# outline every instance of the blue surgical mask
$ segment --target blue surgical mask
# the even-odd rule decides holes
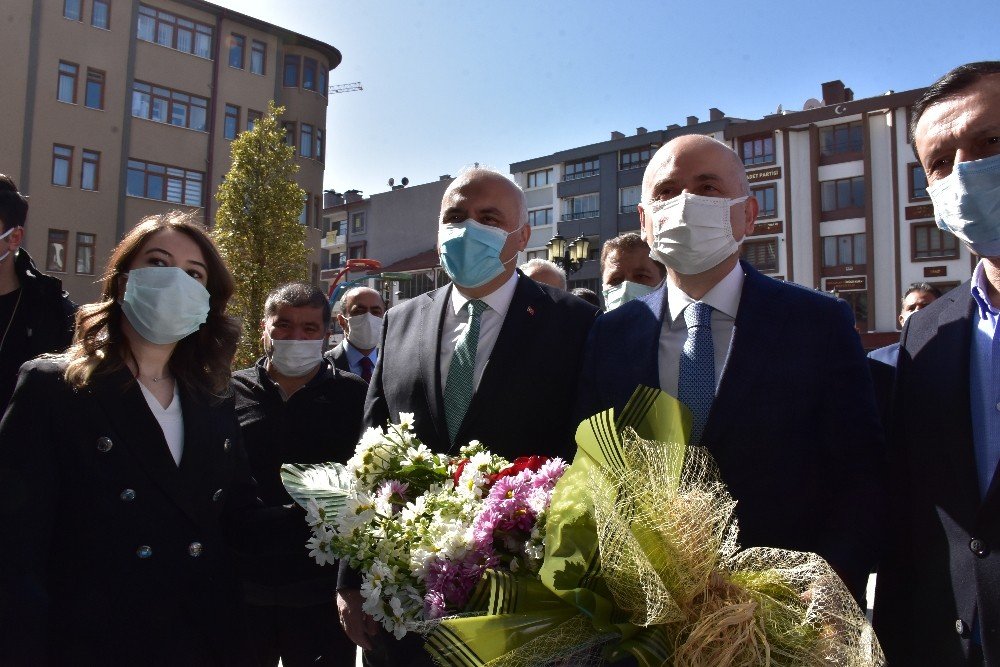
[[[516,260],[516,254],[505,263],[499,258],[508,236],[519,231],[521,226],[509,233],[495,227],[486,226],[470,218],[463,222],[441,225],[439,229],[439,243],[441,263],[446,272],[455,284],[461,287],[473,289],[484,285],[503,273],[506,264]]]
[[[986,158],[955,164],[951,174],[926,188],[933,202],[938,227],[952,233],[978,255],[989,257],[1000,256],[1000,154]]]
[[[630,281],[624,281],[617,286],[604,286],[603,293],[606,311],[610,311],[630,301],[649,294],[657,288]]]
[[[123,312],[131,325],[143,338],[154,344],[168,344],[177,342],[199,329],[207,320],[210,304],[210,294],[203,285],[178,267],[144,267],[129,271],[124,296],[121,304]]]

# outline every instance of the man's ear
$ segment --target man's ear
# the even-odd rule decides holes
[[[744,207],[744,238],[751,236],[753,231],[759,210],[759,205],[757,199],[751,194],[746,201]]]
[[[643,203],[638,203],[637,208],[640,224],[640,230],[642,238],[651,248],[653,244],[651,224],[647,227],[647,218],[645,212]]]
[[[8,237],[4,239],[8,244],[9,249],[13,252],[19,248],[23,240],[24,228],[19,226],[13,229]]]
[[[342,313],[337,313],[337,321],[343,331],[344,329],[345,333],[349,327],[347,319]]]

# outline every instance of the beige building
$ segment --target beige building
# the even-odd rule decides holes
[[[319,284],[321,261],[322,190],[325,150],[328,72],[341,62],[341,52],[328,44],[199,0],[4,0],[0,24],[0,108],[5,121],[0,126],[0,172],[10,174],[31,200],[24,245],[42,269],[61,278],[74,301],[85,302],[97,298],[100,273],[112,248],[128,229],[146,215],[176,209],[199,211],[210,226],[216,206],[213,195],[230,166],[230,143],[237,133],[250,127],[272,99],[287,109],[283,118],[300,168],[296,179],[308,195],[300,220],[308,228],[312,280]]]

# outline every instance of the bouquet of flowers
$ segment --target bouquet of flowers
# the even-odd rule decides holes
[[[463,447],[459,458],[433,453],[415,437],[412,414],[400,414],[400,423],[389,425],[385,432],[373,427],[365,433],[347,466],[336,463],[317,465],[284,465],[281,477],[292,498],[305,508],[314,533],[307,545],[311,555],[321,564],[346,558],[362,575],[363,609],[399,639],[409,631],[425,631],[438,618],[463,611],[486,570],[536,575],[542,563],[545,517],[554,487],[567,466],[560,459],[532,456],[510,462],[494,454],[476,440]]]

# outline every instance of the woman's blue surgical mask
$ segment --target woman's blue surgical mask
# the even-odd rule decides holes
[[[605,286],[603,290],[606,311],[610,311],[630,301],[649,294],[657,288],[626,280],[615,286]]]
[[[440,225],[438,239],[442,266],[453,282],[458,286],[471,289],[484,285],[503,273],[506,264],[516,260],[516,254],[506,262],[502,261],[500,256],[508,237],[520,230],[523,224],[510,233],[498,228],[484,225],[472,219],[468,219],[463,222]]]
[[[146,267],[129,270],[125,291],[121,305],[124,314],[136,332],[151,343],[164,345],[177,342],[197,330],[207,320],[210,304],[210,296],[206,287],[178,267]]]
[[[979,256],[992,257],[1000,256],[1000,154],[986,158],[955,164],[951,174],[928,186],[927,190],[932,200],[938,227],[953,234]]]

